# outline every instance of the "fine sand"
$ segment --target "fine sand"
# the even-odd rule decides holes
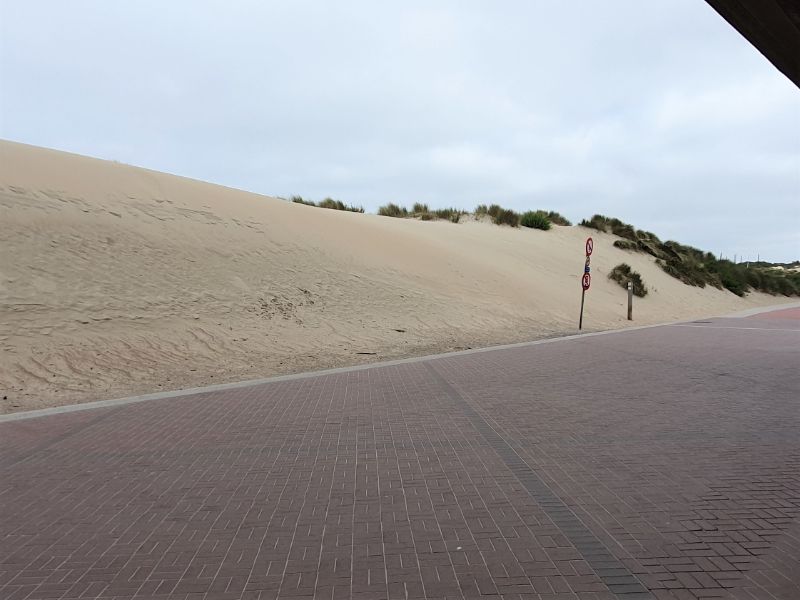
[[[612,248],[615,237],[576,227],[556,227],[548,232],[495,226],[480,222],[424,222],[321,209],[120,164],[9,142],[0,142],[0,413],[246,379],[553,336],[577,331],[585,237],[594,236],[593,282],[586,301],[585,330],[626,327],[626,291],[606,278],[610,268],[624,261],[640,272],[651,294],[635,301],[635,325],[721,314],[787,300],[755,293],[743,300],[724,290],[691,288],[663,273],[648,256]]]

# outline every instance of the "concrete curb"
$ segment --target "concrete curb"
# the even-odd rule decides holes
[[[336,374],[414,363],[445,358],[559,342],[666,326],[673,323],[662,323],[595,332],[569,335],[517,343],[400,359],[315,371],[262,378],[200,387],[175,390],[114,399],[97,401],[0,415],[0,423],[79,411],[118,406],[146,401],[173,398],[255,386],[259,385],[304,379]]]
[[[671,322],[568,335],[524,342],[401,359],[316,371],[278,376],[192,388],[188,388],[115,399],[90,402],[0,415],[0,423],[24,420],[79,411],[121,406],[134,403],[202,394],[279,382],[292,381],[329,375],[421,362],[446,358],[568,341],[606,335],[620,334],[678,324],[686,321]],[[742,311],[725,317],[741,317],[788,308],[800,307],[800,302]]]

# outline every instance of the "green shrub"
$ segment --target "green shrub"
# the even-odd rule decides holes
[[[743,265],[737,265],[730,261],[726,260],[719,260],[709,266],[718,276],[722,286],[738,296],[744,296],[750,288],[747,282],[746,270]]]
[[[380,207],[378,211],[378,215],[403,218],[412,216],[424,221],[428,221],[436,219],[445,219],[455,223],[459,223],[461,215],[466,214],[466,211],[454,208],[446,208],[430,211],[428,204],[419,203],[415,203],[410,212],[405,208],[392,203]]]
[[[584,219],[580,223],[580,225],[588,228],[592,228],[599,231],[604,232],[608,232],[608,224],[609,218],[602,215],[596,214],[588,221]]]
[[[341,201],[335,200],[331,198],[326,198],[317,204],[321,208],[331,209],[336,210],[345,210],[345,205]]]
[[[492,204],[487,208],[485,213],[492,219],[493,223],[499,225],[506,224],[516,228],[519,224],[519,214],[512,210],[504,208],[496,204]],[[482,204],[479,209],[485,208]]]
[[[520,218],[519,214],[512,210],[498,207],[499,210],[495,210],[492,216],[493,222],[498,225],[509,225],[513,227],[518,227]],[[493,205],[490,208],[490,216],[492,213],[492,208],[498,205]]]
[[[788,296],[795,296],[800,295],[800,272],[791,272],[775,276],[777,286],[779,293]]]
[[[551,223],[556,225],[563,226],[570,226],[573,224],[568,219],[559,213],[554,211],[547,212],[547,217]]]
[[[661,248],[660,242],[653,242],[643,239],[639,239],[637,246],[639,250],[643,251],[658,259],[665,259],[669,257]],[[632,244],[634,243],[627,240],[618,240],[618,242],[624,242]]]
[[[445,219],[450,221],[454,223],[458,223],[462,214],[465,214],[465,211],[459,209],[453,208],[446,208],[442,209],[438,209],[434,211],[434,215],[439,219]]]
[[[685,260],[679,258],[672,257],[665,259],[657,259],[656,264],[660,266],[666,273],[680,280],[685,284],[703,288],[708,284],[721,289],[722,285],[718,276],[710,272],[706,269],[704,264],[689,259]]]
[[[636,236],[638,240],[648,242],[655,244],[661,244],[660,239],[656,235],[651,232],[646,231],[642,230],[636,230]]]
[[[482,204],[475,208],[474,213],[476,217],[489,216],[495,224],[507,224],[515,227],[521,225],[528,227],[543,229],[550,229],[549,225],[553,224],[566,226],[570,226],[571,222],[558,212],[538,210],[536,211],[528,211],[524,214],[533,215],[540,215],[536,217],[528,216],[527,223],[537,223],[537,225],[527,225],[521,222],[523,216],[510,209],[506,209],[497,204],[488,205]],[[544,220],[548,221],[548,227],[538,225],[543,224]]]
[[[674,242],[668,241],[662,244],[661,244],[660,248],[665,255],[667,260],[672,259],[682,260],[683,256],[677,247],[678,245]]]
[[[623,238],[614,242],[614,246],[626,250],[638,250],[647,253],[656,258],[656,263],[666,273],[688,285],[703,287],[710,285],[720,289],[724,289],[743,297],[749,290],[754,289],[771,294],[800,295],[800,273],[790,272],[773,269],[771,263],[738,264],[724,259],[718,259],[711,253],[670,240],[663,242],[653,233],[636,229],[620,220],[600,215],[595,215],[589,220],[583,220],[580,225],[601,231],[615,234]]]
[[[504,210],[501,206],[496,204],[491,204],[487,210],[487,214],[494,220],[500,213],[500,212]]]
[[[639,297],[643,297],[647,295],[648,291],[639,273],[632,270],[630,266],[624,262],[614,267],[609,274],[608,278],[616,282],[626,289],[629,281],[633,283],[633,294]]]
[[[611,230],[614,235],[633,241],[637,241],[635,229],[630,225],[622,222],[617,219],[612,219]]]
[[[760,289],[774,293],[775,286],[773,280],[775,278],[767,276],[765,272],[760,269],[754,268],[746,269],[745,274],[747,285],[755,289]]]
[[[551,223],[547,215],[544,211],[528,211],[521,215],[519,220],[519,224],[525,227],[538,229],[548,231],[551,227]]]
[[[330,198],[326,198],[318,203],[310,200],[305,200],[300,196],[293,196],[290,198],[293,203],[296,203],[323,208],[361,213],[364,213],[364,208],[351,205],[346,205],[342,202],[338,200],[334,200]]]
[[[408,212],[405,207],[401,207],[393,203],[390,203],[386,205],[379,207],[378,214],[382,216],[396,217],[400,218],[408,216]]]
[[[619,236],[633,241],[637,241],[636,231],[632,226],[615,218],[610,218],[603,215],[595,214],[589,221],[585,220],[581,221],[580,225],[598,230],[602,232],[612,233]]]
[[[688,285],[697,286],[702,288],[705,287],[705,281],[697,282],[687,277],[675,263],[673,259],[657,259],[656,263],[664,272]]]
[[[615,240],[613,244],[614,247],[619,248],[625,250],[639,250],[639,245],[635,242],[628,240]]]

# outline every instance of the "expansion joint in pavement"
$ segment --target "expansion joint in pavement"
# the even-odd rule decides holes
[[[459,407],[474,427],[536,502],[582,556],[612,593],[622,600],[650,600],[655,598],[648,590],[622,562],[617,559],[603,543],[517,453],[512,447],[483,417],[439,372],[431,362],[425,362],[426,368],[452,401]]]

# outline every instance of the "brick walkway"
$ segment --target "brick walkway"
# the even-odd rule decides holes
[[[445,598],[499,600],[714,598],[797,600],[800,594],[800,322],[791,312],[769,317],[722,319],[505,349],[15,421],[0,422],[0,599],[88,598],[217,600],[287,598]]]

